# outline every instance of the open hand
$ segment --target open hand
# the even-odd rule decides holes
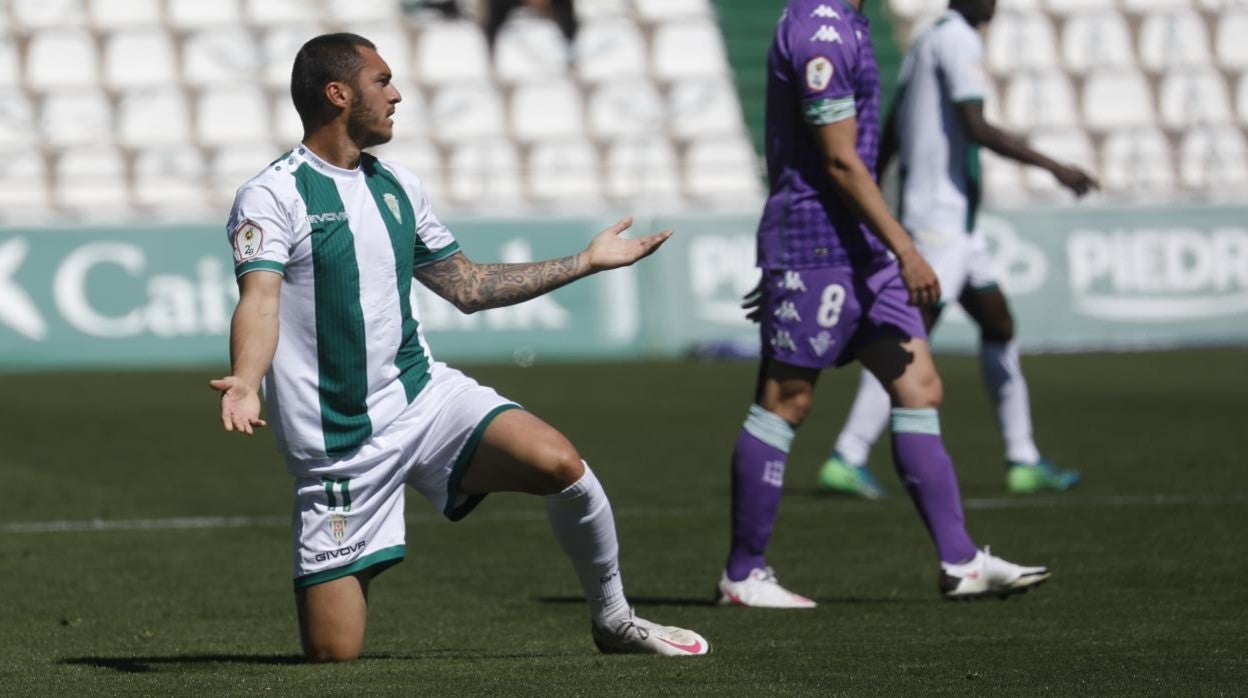
[[[248,434],[254,433],[254,428],[267,426],[267,422],[260,418],[261,405],[259,396],[256,390],[242,380],[234,376],[229,376],[210,381],[211,388],[221,392],[221,420],[226,431],[237,431]]]
[[[628,216],[597,234],[589,244],[586,250],[590,271],[601,271],[630,265],[656,251],[673,233],[669,230],[665,230],[653,235],[637,239],[622,238],[621,234],[633,224],[632,216]]]

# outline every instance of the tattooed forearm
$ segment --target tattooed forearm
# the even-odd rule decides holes
[[[544,294],[589,274],[590,270],[587,256],[583,253],[543,262],[478,264],[469,260],[460,252],[450,258],[415,269],[415,276],[419,281],[466,313],[516,304]]]

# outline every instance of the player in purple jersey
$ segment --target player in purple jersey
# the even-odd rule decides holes
[[[859,360],[887,387],[893,407],[891,417],[894,462],[935,544],[941,565],[940,590],[948,599],[1019,593],[1046,580],[1050,573],[1043,567],[1021,567],[977,549],[966,531],[954,468],[940,436],[937,408],[941,400],[941,383],[931,357],[918,307],[940,299],[939,281],[900,224],[891,216],[875,182],[874,170],[879,138],[879,77],[866,19],[859,11],[862,0],[790,0],[779,23],[768,59],[766,147],[771,189],[758,231],[758,264],[762,268],[760,332],[763,354],[755,395],[732,455],[732,530],[730,554],[718,587],[721,603],[774,608],[810,608],[816,602],[784,589],[763,557],[777,513],[789,447],[812,402],[815,383],[821,370]]]

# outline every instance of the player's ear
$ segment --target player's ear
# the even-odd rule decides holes
[[[336,108],[345,109],[350,105],[354,96],[351,86],[347,82],[331,81],[324,86],[324,94],[329,104]]]

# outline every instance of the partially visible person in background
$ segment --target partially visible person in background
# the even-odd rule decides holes
[[[946,304],[957,301],[980,328],[980,360],[983,383],[992,402],[1004,444],[1007,490],[1016,494],[1067,490],[1082,480],[1080,472],[1059,469],[1042,456],[1034,440],[1027,384],[1022,372],[1010,308],[993,271],[984,233],[975,226],[980,193],[979,147],[984,146],[1005,157],[1049,171],[1064,186],[1079,198],[1098,186],[1095,180],[1083,170],[1054,160],[1030,148],[1024,139],[1006,132],[985,121],[984,106],[988,79],[983,67],[983,43],[977,29],[991,20],[997,0],[953,0],[943,17],[916,39],[903,60],[896,101],[881,141],[879,171],[883,171],[894,154],[898,155],[901,180],[898,218],[938,276],[942,292],[939,304],[921,308],[925,326],[930,333]],[[819,482],[824,488],[872,499],[884,494],[867,467],[868,454],[889,420],[890,405],[887,391],[870,371],[862,371],[859,391],[833,450],[819,472]]]
[[[572,0],[487,0],[487,10],[485,22],[485,30],[487,39],[492,48],[499,32],[511,15],[519,13],[541,18],[545,18],[554,21],[570,44],[574,40],[577,29],[577,22]]]

